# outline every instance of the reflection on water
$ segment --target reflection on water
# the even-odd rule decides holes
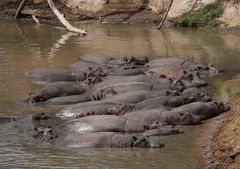
[[[240,33],[225,33],[213,31],[190,29],[165,29],[162,33],[150,25],[106,24],[79,24],[80,27],[88,30],[89,35],[85,37],[77,37],[72,34],[56,27],[45,25],[36,26],[32,24],[21,23],[17,24],[6,21],[0,21],[0,94],[1,92],[0,104],[1,108],[0,115],[15,116],[21,117],[35,110],[46,110],[54,113],[57,110],[39,106],[21,104],[20,100],[25,97],[28,93],[38,88],[38,86],[31,84],[29,79],[24,77],[23,73],[34,68],[51,67],[64,67],[77,61],[79,56],[88,53],[98,53],[107,55],[113,57],[120,57],[128,55],[146,55],[152,58],[173,56],[190,59],[199,62],[209,62],[228,70],[224,76],[211,78],[212,81],[217,81],[228,78],[240,70],[239,66],[240,62],[239,56],[240,50]],[[172,168],[185,169],[192,169],[200,162],[200,157],[199,153],[193,145],[193,140],[198,136],[201,129],[197,126],[193,128],[186,128],[187,132],[183,135],[157,138],[166,143],[166,148],[158,150],[132,149],[84,149],[72,150],[66,149],[60,150],[45,144],[40,144],[35,141],[28,141],[19,136],[17,129],[11,125],[3,125],[0,131],[0,166],[4,168],[85,168],[133,168],[161,168],[168,169]]]

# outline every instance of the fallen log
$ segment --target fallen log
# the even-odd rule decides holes
[[[86,30],[82,30],[72,26],[64,17],[58,10],[55,6],[52,0],[47,0],[48,3],[50,7],[53,12],[58,18],[60,21],[65,27],[68,31],[73,32],[79,35],[87,35],[87,31]]]

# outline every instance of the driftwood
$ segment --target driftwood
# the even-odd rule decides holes
[[[40,23],[38,19],[37,19],[35,15],[32,15],[32,18],[36,23],[37,24],[39,25]]]
[[[87,33],[87,31],[85,30],[81,30],[77,28],[72,26],[64,17],[58,10],[55,6],[52,0],[47,0],[48,3],[50,7],[53,12],[58,18],[60,21],[65,27],[68,31],[76,33],[79,35],[86,35]]]
[[[171,0],[170,4],[165,13],[158,27],[158,29],[161,29],[162,26],[165,21],[170,10],[173,3],[173,0]]]
[[[14,18],[17,19],[19,15],[23,9],[27,1],[28,0],[22,0],[22,1],[19,6],[17,10]]]
[[[68,31],[75,33],[79,35],[86,35],[87,33],[87,31],[86,30],[82,30],[72,26],[64,17],[58,10],[54,4],[52,0],[47,0],[48,3],[50,7],[53,12],[64,26]],[[27,1],[28,0],[22,0],[22,1],[19,6],[17,10],[15,16],[15,18],[16,20],[23,9]],[[38,19],[33,15],[32,16],[33,20],[37,23],[39,23]]]

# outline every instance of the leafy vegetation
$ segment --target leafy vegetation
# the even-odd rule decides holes
[[[220,16],[223,12],[222,5],[222,0],[218,0],[214,3],[206,5],[203,9],[196,11],[191,11],[185,14],[179,18],[175,21],[175,26],[182,27],[202,27],[207,25],[216,26],[218,23],[215,19]]]

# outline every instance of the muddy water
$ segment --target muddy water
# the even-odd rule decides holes
[[[89,35],[83,38],[74,36],[57,27],[46,25],[36,26],[33,24],[20,23],[18,24],[7,21],[0,21],[0,116],[8,116],[23,117],[37,110],[45,110],[54,114],[58,109],[31,105],[26,105],[21,103],[21,99],[25,97],[28,93],[38,88],[38,86],[31,84],[29,79],[24,77],[23,73],[34,68],[57,67],[63,67],[77,61],[79,56],[90,53],[98,53],[108,55],[112,57],[119,57],[133,55],[146,55],[152,58],[176,56],[177,57],[185,58],[199,62],[210,62],[227,70],[225,75],[212,78],[210,80],[213,84],[210,88],[212,93],[216,92],[215,88],[221,88],[221,82],[230,77],[240,70],[239,66],[240,62],[240,33],[235,33],[187,29],[167,29],[161,32],[149,25],[109,24],[79,24],[78,26],[88,30]],[[187,127],[183,135],[155,138],[167,144],[165,148],[157,150],[141,149],[60,149],[32,140],[26,139],[17,129],[13,124],[2,125],[0,131],[0,168],[82,168],[86,169],[103,168],[115,169],[123,168],[136,169],[155,168],[170,169],[174,168],[183,169],[190,169],[201,166],[201,158],[200,153],[194,143],[195,138],[197,138],[202,130],[200,126],[192,127]]]

